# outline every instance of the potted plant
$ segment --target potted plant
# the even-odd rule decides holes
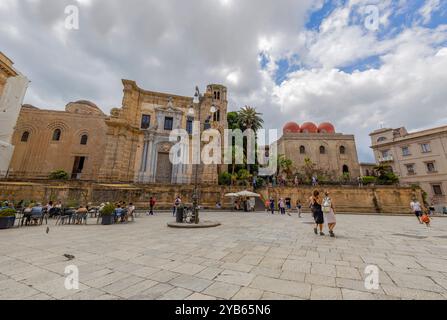
[[[110,225],[114,223],[114,219],[115,207],[113,204],[108,204],[101,210],[100,215],[101,213],[101,224],[104,225]]]
[[[16,210],[12,208],[2,208],[4,209],[0,209],[0,229],[7,229],[13,227],[15,223],[16,215]]]

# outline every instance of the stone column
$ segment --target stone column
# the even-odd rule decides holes
[[[14,147],[12,144],[12,138],[14,130],[21,108],[26,90],[28,86],[29,80],[25,77],[21,75],[14,77],[8,78],[6,85],[0,98],[0,173],[0,177],[6,176],[13,153]]]

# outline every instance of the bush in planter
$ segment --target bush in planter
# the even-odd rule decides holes
[[[7,208],[0,211],[0,218],[9,217],[15,217],[16,215],[16,210],[15,210],[11,208]]]
[[[114,222],[114,218],[115,206],[112,204],[107,204],[101,211],[102,220],[102,224],[104,225],[108,225],[113,223]]]
[[[10,228],[14,226],[16,214],[16,210],[15,210],[11,208],[6,208],[0,211],[0,229],[5,229]]]

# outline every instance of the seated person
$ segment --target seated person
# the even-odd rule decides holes
[[[84,206],[82,206],[76,211],[75,216],[75,224],[82,224],[82,220],[85,220],[86,222],[88,211],[88,209]]]
[[[116,208],[114,213],[115,217],[115,222],[117,222],[120,218],[121,220],[121,218],[123,214],[123,208],[122,210],[121,205],[118,205],[117,208]]]
[[[21,223],[22,227],[25,220],[27,225],[28,224],[29,224],[31,219],[32,205],[33,204],[29,204],[23,211],[23,212],[24,215]]]
[[[129,203],[129,206],[127,208],[127,213],[125,219],[126,222],[128,222],[128,218],[131,217],[132,217],[132,221],[134,221],[135,217],[134,219],[134,213],[136,208],[135,207],[133,204],[134,203]]]
[[[36,224],[38,220],[41,219],[41,218],[43,214],[43,208],[41,203],[37,203],[37,205],[33,207],[32,206],[31,213],[31,219],[34,220],[34,221]]]

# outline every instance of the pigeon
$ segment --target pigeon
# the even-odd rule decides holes
[[[64,258],[65,256],[69,261],[75,259],[75,256],[67,254],[64,254]]]

